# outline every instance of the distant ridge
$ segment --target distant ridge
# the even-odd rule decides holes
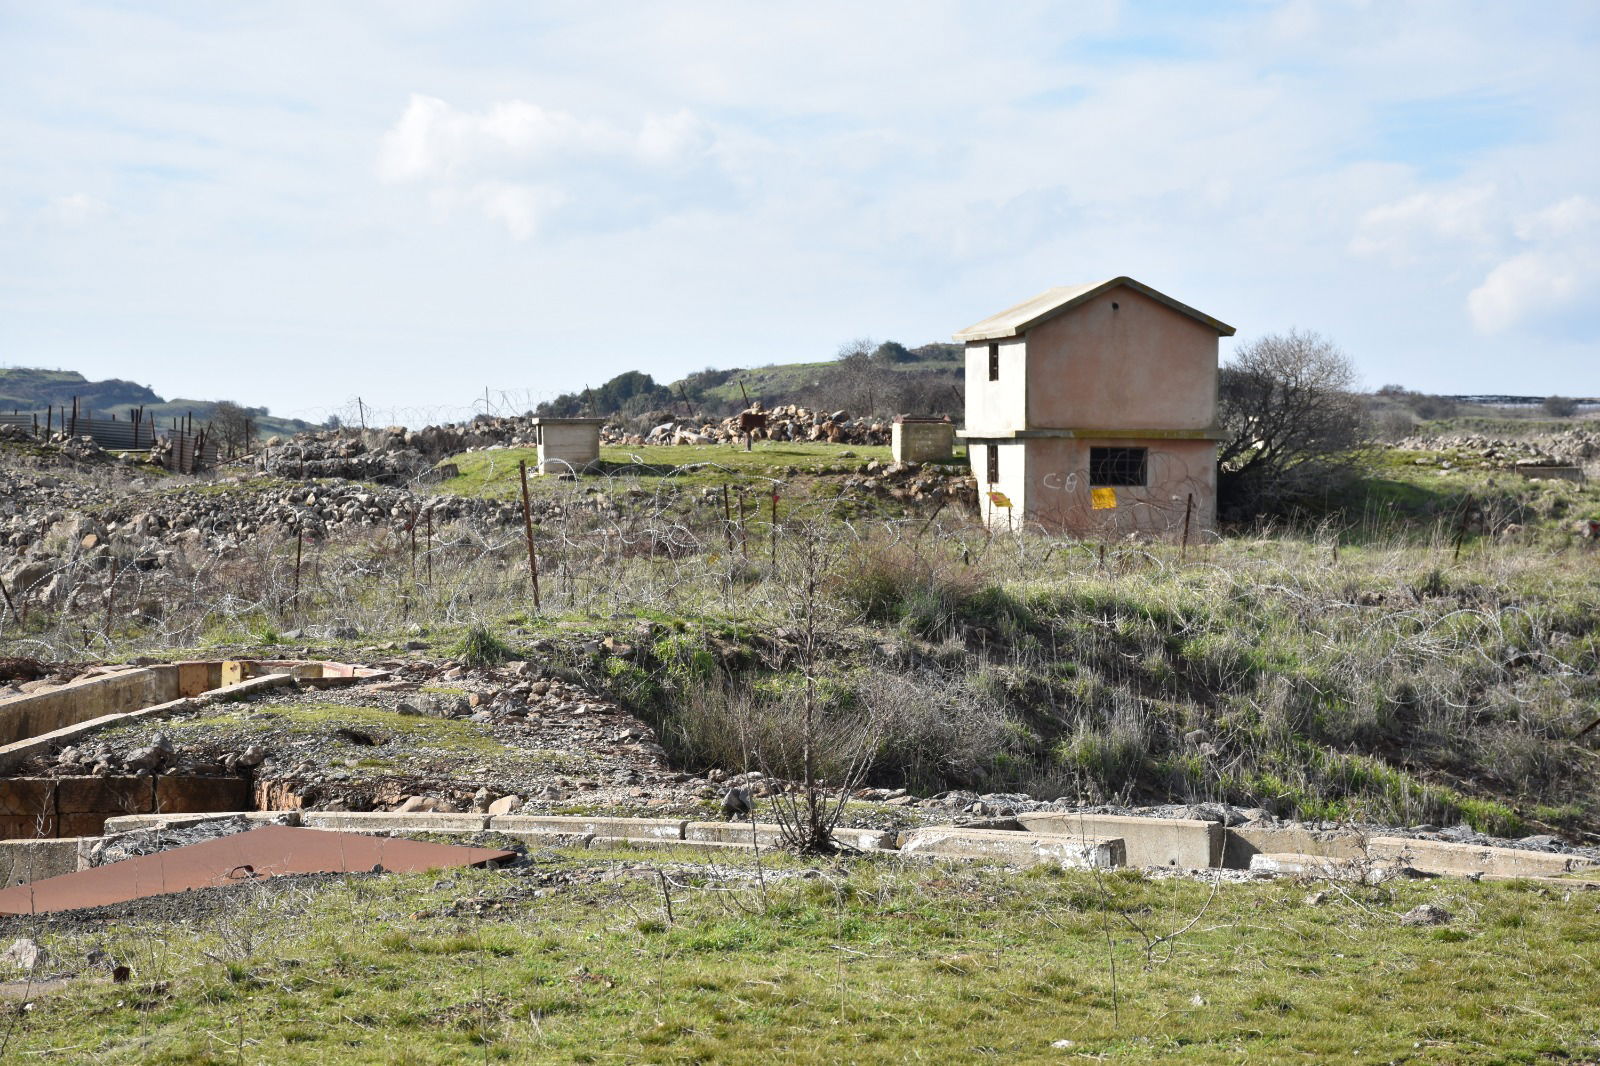
[[[171,420],[192,415],[197,423],[210,421],[220,400],[165,399],[146,386],[122,379],[92,381],[76,371],[16,367],[0,369],[0,412],[43,412],[47,407],[70,408],[77,401],[81,415],[114,415],[124,419],[133,408],[144,407],[145,417],[155,419],[164,427]],[[291,434],[313,428],[314,424],[297,419],[270,416],[266,408],[251,408],[242,400],[234,400],[248,410],[256,435]]]

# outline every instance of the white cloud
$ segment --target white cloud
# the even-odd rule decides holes
[[[49,212],[58,221],[69,226],[83,226],[109,214],[109,207],[105,202],[86,194],[79,193],[56,197],[50,201]]]
[[[1397,265],[1407,265],[1444,250],[1479,249],[1493,245],[1503,227],[1504,211],[1495,185],[1480,186],[1420,192],[1364,212],[1349,247],[1357,255],[1382,257]]]
[[[1495,334],[1531,320],[1563,315],[1600,295],[1600,258],[1595,237],[1600,236],[1600,209],[1588,198],[1577,194],[1522,217],[1515,226],[1517,236],[1532,247],[1512,255],[1496,265],[1468,295],[1467,308],[1474,326],[1482,333]]]
[[[600,194],[623,198],[623,191],[612,187],[622,180],[647,185],[708,157],[717,140],[710,126],[685,108],[666,115],[646,115],[633,129],[520,100],[500,101],[477,113],[458,109],[438,98],[413,93],[402,116],[382,138],[377,167],[380,178],[389,183],[425,182],[434,186],[438,203],[462,202],[476,205],[486,217],[501,223],[519,241],[533,236],[557,210],[589,195]]]

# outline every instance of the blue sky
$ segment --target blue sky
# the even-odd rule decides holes
[[[1443,2],[1032,3],[276,3],[0,3],[0,365],[46,365],[135,379],[171,396],[230,397],[310,419],[347,410],[356,395],[395,421],[460,417],[485,392],[519,406],[639,367],[666,381],[698,368],[825,358],[852,337],[933,341],[1049,286],[1128,273],[1239,327],[1241,339],[1298,326],[1326,333],[1351,353],[1367,382],[1441,391],[1600,394],[1600,5]]]

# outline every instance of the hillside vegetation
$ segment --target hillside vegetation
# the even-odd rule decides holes
[[[119,379],[91,381],[78,372],[29,368],[0,368],[0,411],[42,412],[47,407],[70,408],[76,398],[81,413],[99,416],[115,414],[121,420],[136,408],[143,408],[145,417],[155,419],[163,426],[176,419],[191,417],[197,425],[209,422],[215,417],[220,400],[165,399],[146,386]],[[265,408],[247,408],[255,436],[290,435],[313,428],[311,423],[297,419],[272,416]]]

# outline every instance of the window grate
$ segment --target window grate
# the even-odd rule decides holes
[[[1090,487],[1110,487],[1145,486],[1147,482],[1147,462],[1148,448],[1111,447],[1091,447],[1090,452]]]
[[[986,446],[987,460],[987,481],[991,490],[999,480],[999,462],[998,445],[992,444]]]
[[[999,347],[997,343],[991,343],[988,347],[988,380],[992,382],[999,380]]]

